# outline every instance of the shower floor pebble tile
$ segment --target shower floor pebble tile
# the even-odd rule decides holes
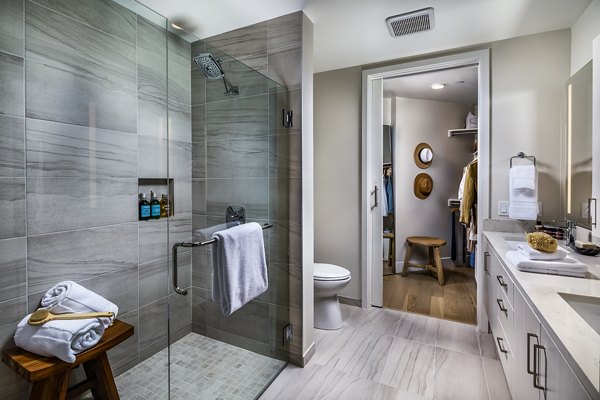
[[[255,400],[261,392],[279,373],[285,366],[285,362],[268,357],[191,332],[171,346],[171,400]],[[114,379],[122,400],[167,400],[169,391],[167,371],[168,349],[164,349]],[[84,399],[91,399],[91,394]]]

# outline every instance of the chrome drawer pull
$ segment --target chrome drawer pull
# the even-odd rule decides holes
[[[507,286],[507,285],[504,280],[502,275],[497,275],[497,279],[500,285],[501,286],[506,288]]]
[[[508,309],[504,307],[503,302],[503,300],[501,299],[497,299],[497,303],[498,305],[500,310],[506,313],[508,310]]]
[[[503,339],[499,337],[496,339],[498,344],[499,350],[503,353],[508,353],[508,352],[503,346],[501,342],[503,342]]]

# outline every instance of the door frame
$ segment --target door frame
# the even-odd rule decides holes
[[[484,220],[490,217],[490,114],[490,64],[489,49],[475,51],[396,64],[362,71],[362,163],[361,196],[361,303],[363,308],[369,309],[374,302],[374,296],[382,296],[382,293],[374,293],[372,255],[373,225],[370,216],[370,205],[369,184],[372,180],[375,173],[380,174],[381,170],[377,172],[371,162],[374,149],[372,120],[373,104],[372,93],[374,81],[394,77],[404,76],[447,69],[471,66],[478,66],[478,157],[478,212],[477,221],[479,229],[477,234],[478,240],[476,259],[482,261],[483,253],[482,245],[483,241],[482,229]],[[483,331],[487,329],[487,317],[481,302],[482,296],[480,292],[484,286],[477,284],[478,328]],[[475,277],[478,284],[483,278],[482,268],[475,268]]]

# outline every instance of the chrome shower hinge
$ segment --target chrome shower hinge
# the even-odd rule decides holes
[[[290,323],[283,328],[283,345],[284,345],[292,341],[293,339],[293,333],[292,326]]]
[[[284,108],[282,111],[283,118],[283,122],[282,123],[283,127],[289,128],[293,127],[293,111],[291,110],[286,111]]]

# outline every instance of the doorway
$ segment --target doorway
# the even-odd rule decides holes
[[[488,93],[489,81],[488,50],[480,51],[363,71],[363,228],[363,307],[387,307],[485,326],[487,321],[477,305],[478,248],[476,244],[482,235],[474,230],[471,236],[459,221],[460,216],[459,187],[465,167],[477,157],[477,213],[474,226],[480,226],[483,219],[488,217],[489,136]],[[406,250],[406,237],[425,236],[441,239],[446,244],[440,247],[445,283],[442,287],[432,272],[408,268],[406,276],[401,276]],[[415,246],[410,265],[436,264],[428,261],[430,248]],[[426,168],[418,158],[418,152],[423,150],[423,145],[427,145],[426,156],[431,158]],[[423,182],[422,175],[431,187],[428,193],[417,193]],[[431,83],[443,83],[444,90],[432,90]],[[474,125],[479,128],[473,132],[464,130]],[[467,121],[467,116],[471,116],[471,126]]]

